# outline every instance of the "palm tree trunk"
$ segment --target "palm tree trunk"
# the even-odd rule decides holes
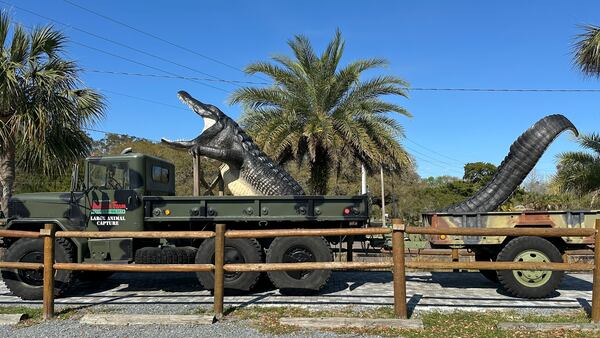
[[[0,149],[0,183],[1,187],[0,202],[0,208],[4,213],[5,217],[9,216],[8,211],[8,202],[13,193],[15,178],[15,146],[13,142],[9,142],[8,144],[4,144]]]
[[[318,147],[316,151],[315,161],[310,163],[310,177],[308,183],[312,194],[317,195],[323,195],[327,194],[328,190],[328,182],[330,175],[330,171],[328,155],[325,149]]]
[[[600,189],[593,191],[591,197],[590,208],[594,208],[594,206],[598,197],[600,194]]]

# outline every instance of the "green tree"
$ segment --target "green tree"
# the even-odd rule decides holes
[[[379,76],[363,81],[359,78],[365,71],[385,66],[387,61],[377,58],[355,61],[343,67],[339,66],[345,44],[339,30],[319,57],[305,36],[297,36],[287,42],[295,57],[280,55],[272,57],[273,62],[258,62],[248,66],[245,71],[250,74],[261,73],[271,78],[275,84],[267,87],[245,87],[233,92],[230,103],[242,103],[244,110],[242,124],[264,150],[281,163],[295,159],[300,163],[306,159],[310,170],[309,187],[312,194],[324,194],[328,193],[328,180],[342,157],[357,158],[370,169],[378,169],[381,164],[393,171],[399,171],[410,166],[410,158],[396,138],[403,135],[403,130],[397,121],[387,114],[393,112],[406,116],[411,116],[403,107],[383,100],[381,96],[392,95],[406,97],[406,82],[395,76]]]
[[[586,25],[582,27],[584,32],[576,36],[577,40],[574,50],[574,62],[584,74],[597,77],[600,76],[600,27],[592,25]]]
[[[8,200],[13,192],[16,166],[25,171],[41,170],[46,173],[63,171],[69,168],[69,164],[89,152],[92,141],[82,129],[102,117],[104,108],[103,97],[91,89],[79,88],[78,68],[75,62],[62,58],[66,40],[64,35],[49,26],[35,28],[28,33],[21,25],[15,25],[10,38],[11,19],[4,11],[0,16],[0,183],[2,190],[0,207],[6,212]]]
[[[464,169],[464,173],[463,180],[479,185],[484,185],[490,181],[497,170],[497,167],[493,164],[485,162],[474,162],[465,164]]]
[[[597,197],[600,193],[600,135],[596,133],[585,135],[581,135],[578,140],[579,144],[585,149],[591,151],[567,152],[558,155],[558,169],[555,178],[555,182],[560,190],[566,192],[573,192],[579,194],[583,194],[592,193],[591,205],[593,205]]]

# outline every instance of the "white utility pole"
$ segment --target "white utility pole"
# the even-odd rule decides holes
[[[361,164],[361,176],[362,174],[361,181],[361,194],[366,194],[367,192],[367,183],[366,170],[364,164]]]

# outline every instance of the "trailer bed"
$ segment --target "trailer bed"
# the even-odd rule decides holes
[[[463,227],[502,228],[527,227],[568,228],[594,228],[596,220],[600,218],[600,210],[568,210],[564,211],[539,211],[505,212],[465,213],[426,213],[422,214],[423,225],[440,228]],[[504,242],[506,236],[456,236],[437,235],[429,237],[432,245],[446,246],[450,245],[457,246],[500,244]],[[584,238],[578,237],[563,237],[564,243],[573,245],[582,244],[586,245],[594,243],[593,236]]]

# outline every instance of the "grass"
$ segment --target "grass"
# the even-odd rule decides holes
[[[12,306],[0,306],[0,314],[25,314],[26,319],[31,320],[37,320],[42,318],[42,308],[40,307],[32,308],[34,307]]]
[[[570,331],[558,330],[550,332],[522,332],[518,331],[504,332],[496,329],[496,325],[501,322],[532,322],[539,323],[550,322],[583,323],[590,322],[585,312],[581,310],[561,314],[545,316],[502,311],[478,312],[459,311],[453,312],[437,312],[425,313],[418,317],[423,320],[425,329],[419,330],[412,330],[384,327],[331,329],[327,331],[343,334],[358,335],[372,335],[388,337],[402,336],[409,337],[516,337],[593,337],[594,333],[579,331]],[[392,307],[382,307],[366,311],[354,311],[350,308],[330,311],[313,311],[296,307],[271,307],[267,308],[255,307],[230,309],[228,319],[250,320],[252,326],[260,332],[276,335],[294,333],[302,331],[299,327],[279,324],[279,319],[286,317],[341,317],[374,318],[394,318]]]
[[[41,307],[10,306],[0,306],[0,314],[25,314],[25,318],[21,322],[17,324],[20,327],[24,327],[34,325],[40,323],[43,319],[43,311]],[[65,308],[55,313],[55,319],[62,320],[70,319],[78,313],[76,309],[70,308]]]

